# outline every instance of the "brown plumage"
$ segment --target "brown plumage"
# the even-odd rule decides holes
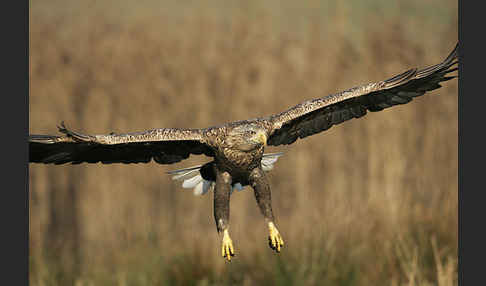
[[[214,187],[214,214],[218,232],[223,233],[222,255],[229,259],[235,253],[228,231],[229,223],[229,200],[232,189],[238,184],[242,186],[249,185],[254,189],[258,205],[268,224],[270,247],[278,252],[283,245],[283,241],[275,225],[271,207],[271,197],[270,188],[262,166],[262,160],[265,156],[276,161],[279,155],[263,155],[266,144],[275,146],[294,143],[299,138],[303,138],[326,130],[335,125],[354,118],[362,117],[369,111],[376,112],[395,105],[408,103],[414,98],[441,87],[440,82],[456,78],[447,74],[457,70],[458,56],[458,44],[442,63],[419,70],[414,68],[383,81],[360,86],[335,94],[304,102],[276,115],[228,123],[223,125],[201,129],[177,129],[173,128],[155,129],[137,133],[98,135],[86,135],[69,130],[62,123],[58,130],[65,135],[58,136],[44,135],[31,135],[29,139],[30,162],[50,164],[78,163],[147,163],[153,160],[160,164],[172,164],[188,158],[192,154],[213,157],[214,161],[198,167],[176,171],[171,173],[191,176],[197,174],[209,184],[204,186],[204,192],[208,191],[209,186]]]

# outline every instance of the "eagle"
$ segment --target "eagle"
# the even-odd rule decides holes
[[[282,153],[264,154],[266,145],[275,146],[291,144],[297,140],[325,131],[333,126],[354,118],[359,118],[370,112],[380,111],[393,106],[408,103],[414,98],[441,87],[441,82],[456,78],[458,74],[450,74],[458,69],[458,42],[454,49],[441,63],[421,69],[414,68],[382,81],[362,85],[334,94],[303,102],[277,114],[247,120],[237,121],[201,129],[163,128],[123,134],[87,135],[68,129],[62,121],[58,128],[62,135],[29,135],[29,162],[46,164],[115,163],[149,163],[152,159],[158,164],[173,164],[188,158],[191,154],[212,157],[212,161],[199,166],[168,172],[176,180],[183,181],[183,188],[193,188],[195,194],[200,195],[213,190],[214,217],[218,234],[222,235],[221,256],[229,261],[235,253],[233,243],[229,234],[230,197],[234,189],[241,190],[246,186],[252,187],[259,208],[268,227],[268,242],[271,249],[280,252],[284,244],[281,234],[277,228],[271,205],[271,191],[268,179],[265,173],[272,169],[274,164]]]

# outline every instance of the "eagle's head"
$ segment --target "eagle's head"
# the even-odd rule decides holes
[[[257,125],[251,124],[242,124],[244,125],[237,126],[230,131],[228,135],[227,142],[231,148],[246,152],[252,151],[260,148],[266,146],[268,137],[266,131]]]

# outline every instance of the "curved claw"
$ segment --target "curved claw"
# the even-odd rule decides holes
[[[232,241],[230,237],[227,229],[225,229],[223,233],[222,246],[222,257],[227,257],[225,258],[229,261],[231,261],[231,257],[234,256],[234,249]]]
[[[283,247],[284,246],[284,242],[278,230],[272,221],[268,223],[269,231],[269,244],[270,248],[274,250],[278,253],[280,252],[282,246]]]

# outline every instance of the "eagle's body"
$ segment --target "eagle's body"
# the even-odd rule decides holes
[[[457,70],[458,44],[456,47],[442,63],[419,70],[412,69],[383,81],[363,85],[335,94],[304,102],[278,114],[259,118],[228,123],[223,125],[201,129],[187,129],[163,128],[134,133],[99,135],[86,135],[68,130],[62,123],[58,130],[65,134],[61,136],[41,135],[31,135],[29,139],[30,162],[51,164],[78,163],[147,163],[153,160],[160,164],[172,164],[188,158],[190,154],[212,156],[214,160],[204,165],[171,172],[175,178],[184,180],[183,187],[194,187],[195,193],[202,194],[214,189],[214,214],[218,232],[223,233],[222,255],[229,259],[234,253],[232,242],[229,236],[229,201],[232,190],[248,185],[254,189],[256,200],[269,228],[270,247],[278,252],[283,245],[283,241],[275,225],[271,205],[271,194],[265,171],[269,171],[280,154],[264,154],[265,145],[274,145],[291,144],[297,140],[326,130],[333,126],[354,118],[362,117],[369,111],[379,111],[392,106],[410,102],[413,98],[440,87],[439,83],[457,77],[446,75]]]
[[[266,130],[264,124],[267,121],[257,120],[251,121],[242,121],[236,122],[227,126],[216,127],[210,128],[205,131],[206,137],[209,138],[208,143],[215,151],[215,158],[216,164],[221,171],[226,171],[236,177],[245,176],[253,169],[259,166],[263,153],[266,142]]]

